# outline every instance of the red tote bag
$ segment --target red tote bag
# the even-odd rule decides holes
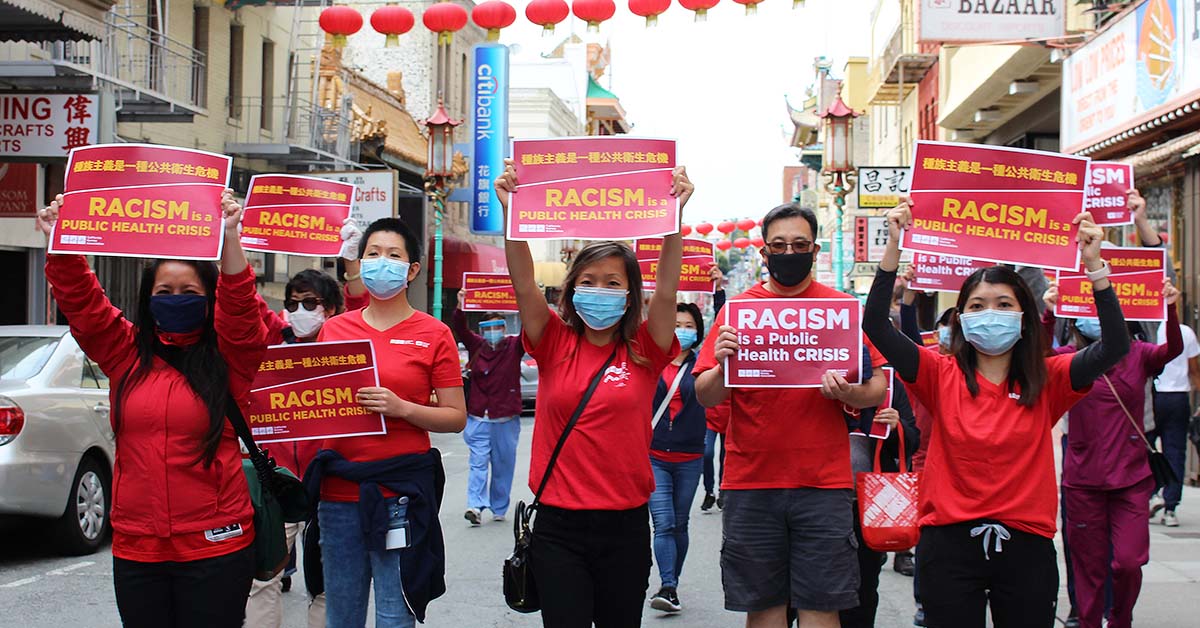
[[[874,471],[859,473],[856,480],[858,501],[863,539],[868,547],[879,552],[893,552],[906,550],[915,546],[919,538],[918,515],[918,490],[921,474],[907,470],[903,429],[897,429],[900,442],[900,473],[885,473],[880,471],[880,452],[883,442],[877,443],[874,460]]]

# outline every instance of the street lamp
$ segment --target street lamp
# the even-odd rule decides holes
[[[836,231],[833,238],[833,257],[834,289],[843,290],[845,277],[843,266],[843,215],[846,196],[853,190],[856,180],[856,175],[853,163],[853,151],[852,122],[859,114],[845,104],[839,93],[833,102],[823,111],[817,114],[824,122],[822,174],[825,180],[826,190],[833,195],[835,205]]]
[[[443,286],[443,223],[446,201],[449,194],[449,180],[454,176],[453,167],[454,130],[462,121],[453,120],[445,109],[443,101],[439,99],[437,108],[432,116],[424,122],[429,132],[427,160],[427,169],[425,173],[425,191],[433,203],[435,226],[433,260],[433,316],[441,321]]]

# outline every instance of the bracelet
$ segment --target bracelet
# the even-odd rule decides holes
[[[1085,274],[1090,281],[1094,282],[1107,277],[1111,274],[1111,266],[1107,260],[1102,260],[1103,264],[1102,268],[1093,271],[1085,269]]]
[[[361,278],[361,272],[351,274],[343,274],[343,279],[347,282],[351,282],[357,280]]]

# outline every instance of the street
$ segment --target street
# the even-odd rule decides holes
[[[7,540],[0,549],[0,607],[5,609],[5,626],[28,628],[57,628],[61,626],[107,628],[120,626],[113,595],[111,553],[107,550],[88,557],[64,558],[52,555],[38,525],[12,525],[1,528]],[[513,546],[511,522],[498,523],[488,520],[479,528],[470,528],[462,518],[467,472],[467,450],[459,434],[434,435],[433,442],[443,453],[447,475],[446,500],[441,511],[448,557],[447,594],[431,604],[427,624],[431,628],[540,626],[540,616],[515,614],[505,606],[501,592],[501,564]],[[1188,504],[1200,504],[1200,489],[1188,487],[1180,511],[1183,526],[1173,529],[1152,525],[1151,563],[1144,569],[1144,587],[1135,614],[1138,625],[1159,628],[1191,628],[1200,614],[1200,521],[1199,508],[1187,509]],[[691,523],[691,547],[679,591],[685,611],[669,617],[647,608],[644,626],[666,626],[710,627],[742,625],[743,616],[723,610],[719,565],[720,514],[701,514],[698,497]],[[912,579],[893,572],[890,559],[881,576],[878,627],[899,628],[913,625]],[[297,574],[292,591],[285,595],[285,627],[304,628],[306,600],[302,578]],[[532,498],[525,484],[533,419],[526,417],[523,422],[514,500]],[[1065,580],[1060,603],[1060,616],[1066,616]],[[657,572],[652,572],[650,594],[658,589]]]

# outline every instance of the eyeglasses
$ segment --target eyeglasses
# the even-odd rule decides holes
[[[774,241],[766,243],[766,247],[771,254],[784,254],[788,252],[789,248],[794,253],[806,253],[811,252],[814,243],[806,240],[797,240],[792,242]]]
[[[296,312],[299,305],[303,305],[304,309],[308,311],[313,311],[319,306],[323,304],[323,299],[310,297],[299,301],[291,299],[284,300],[284,307],[289,312]]]

